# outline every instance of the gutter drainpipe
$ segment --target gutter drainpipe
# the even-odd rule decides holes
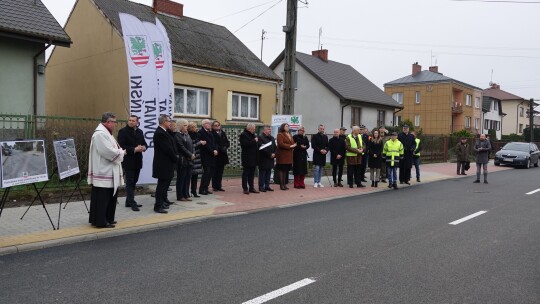
[[[37,53],[33,58],[33,115],[36,116],[37,114],[37,75],[38,71],[37,66],[37,61],[38,57],[46,51],[52,44],[50,41],[46,46]]]
[[[343,126],[344,118],[344,111],[345,107],[350,106],[352,103],[350,100],[349,103],[343,106],[342,105],[341,114],[341,126],[339,127],[343,127],[344,125]]]

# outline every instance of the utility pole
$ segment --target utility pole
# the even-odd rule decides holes
[[[267,32],[263,29],[262,28],[261,43],[261,56],[260,58],[262,62],[263,59],[263,43],[265,39],[265,35]]]
[[[532,98],[530,99],[529,112],[529,125],[530,137],[530,141],[531,143],[534,142],[534,104],[534,99]]]
[[[283,30],[286,34],[285,50],[284,77],[283,106],[283,114],[294,114],[294,96],[295,90],[293,82],[295,70],[296,52],[297,15],[298,5],[297,0],[287,0],[287,13],[286,26],[283,27]]]

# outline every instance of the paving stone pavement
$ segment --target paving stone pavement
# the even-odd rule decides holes
[[[114,229],[97,229],[88,224],[88,212],[83,201],[70,202],[59,210],[59,203],[46,204],[46,208],[55,226],[58,226],[59,212],[60,211],[59,229],[54,230],[43,207],[35,202],[21,221],[21,217],[29,207],[5,208],[0,218],[0,255],[101,238],[161,228],[189,221],[200,220],[218,216],[226,216],[270,208],[274,208],[365,194],[378,191],[390,191],[385,183],[379,183],[379,188],[371,188],[369,180],[366,188],[350,188],[346,185],[342,188],[334,188],[330,183],[331,179],[323,175],[322,182],[325,188],[313,188],[313,178],[306,178],[306,189],[295,189],[291,186],[289,191],[280,191],[278,185],[273,185],[275,192],[245,195],[242,190],[240,178],[224,179],[223,184],[226,191],[196,198],[189,202],[176,202],[170,206],[169,214],[158,214],[153,211],[154,198],[149,195],[140,195],[136,197],[137,202],[143,205],[140,212],[135,212],[124,206],[125,199],[120,197],[116,212],[116,219],[118,223]],[[424,183],[453,178],[466,178],[467,176],[455,176],[456,163],[438,163],[421,165],[421,182]],[[510,168],[489,166],[490,173]],[[169,200],[175,198],[175,191],[170,191]],[[473,170],[469,170],[469,177],[474,174]],[[411,186],[417,184],[414,177]],[[89,206],[88,199],[85,205]]]

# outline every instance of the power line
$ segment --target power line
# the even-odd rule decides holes
[[[248,11],[265,5],[276,1],[277,0],[272,0],[246,9],[245,9],[217,18],[209,21],[209,22],[213,22],[219,20],[232,16]]]
[[[503,3],[522,4],[540,4],[540,1],[523,1],[505,0],[451,0],[449,1],[460,2],[478,2],[497,3]]]
[[[232,33],[234,33],[238,32],[240,30],[251,23],[252,22],[274,7],[281,2],[283,1],[281,0],[280,0],[265,10],[255,17],[239,28]]]
[[[384,41],[367,40],[363,40],[347,38],[327,37],[325,35],[325,40],[331,40],[353,42],[357,42],[378,44],[391,45],[416,46],[438,47],[455,48],[464,49],[462,48],[479,49],[491,49],[510,50],[539,51],[540,48],[524,48],[512,47],[490,46],[471,46],[449,45],[438,45],[419,43],[400,43]],[[319,37],[318,36],[308,35],[297,35],[301,37],[312,38],[314,39]],[[270,34],[280,34],[282,33],[276,32],[267,32]]]

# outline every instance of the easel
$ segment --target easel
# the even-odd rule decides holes
[[[61,207],[63,202],[64,192],[64,182],[62,179],[60,180],[61,188],[61,197],[59,205],[58,223],[57,226],[59,230],[61,209],[65,209],[73,196],[77,190],[82,199],[86,209],[88,213],[90,213],[83,194],[81,189],[80,188],[80,184],[82,180],[82,176],[79,172],[79,180],[78,180],[74,189],[65,203],[63,208]]]
[[[57,230],[56,229],[48,212],[41,196],[41,193],[48,183],[56,173],[56,168],[55,168],[52,173],[50,177],[38,191],[36,184],[32,184],[37,194],[34,198],[32,202],[24,213],[20,218],[22,221],[24,217],[36,200],[38,197],[53,227],[53,230]],[[5,191],[9,193],[9,188],[8,187]],[[7,201],[7,196],[6,199]]]

